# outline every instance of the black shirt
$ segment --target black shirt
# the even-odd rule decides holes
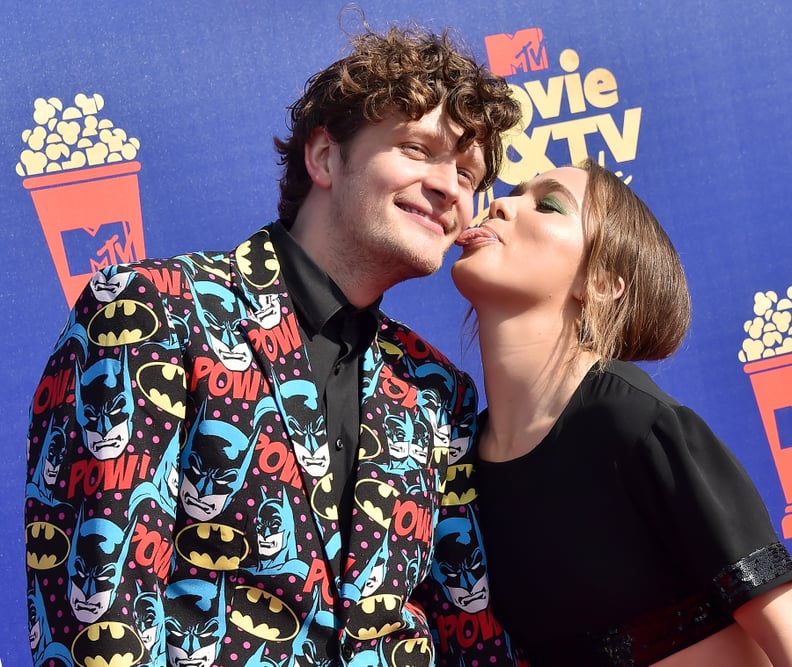
[[[358,309],[351,305],[339,287],[309,256],[279,221],[272,226],[270,234],[288,290],[295,307],[301,336],[306,347],[318,395],[323,403],[330,459],[329,472],[333,474],[331,492],[336,501],[342,543],[338,558],[343,560],[347,545],[354,486],[353,468],[356,461],[359,438],[360,414],[360,362],[365,351],[374,339],[379,319],[379,300],[366,308]]]

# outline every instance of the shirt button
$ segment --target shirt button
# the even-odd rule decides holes
[[[354,648],[349,644],[344,643],[341,648],[341,653],[344,660],[348,662],[351,661],[355,654]]]
[[[341,438],[337,438],[335,442],[335,447],[337,451],[341,451],[344,447],[343,442]]]

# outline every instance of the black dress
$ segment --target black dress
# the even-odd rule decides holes
[[[699,416],[667,395],[636,365],[612,361],[603,372],[591,369],[546,438],[531,453],[506,463],[477,462],[481,529],[487,554],[492,597],[497,618],[527,652],[533,667],[593,667],[599,665],[649,665],[733,623],[732,611],[753,597],[792,579],[792,559],[774,531],[762,499],[744,469]]]

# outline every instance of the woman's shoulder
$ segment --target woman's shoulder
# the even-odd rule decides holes
[[[660,388],[647,372],[636,364],[615,360],[601,367],[594,366],[583,380],[570,406],[576,421],[583,420],[590,428],[614,430],[626,438],[630,433],[645,432],[662,415],[673,415],[685,410],[681,404]]]
[[[612,360],[600,368],[596,367],[592,368],[581,385],[581,390],[584,395],[601,398],[652,404],[668,407],[674,409],[680,407],[679,402],[661,388],[644,369],[633,363],[616,360]]]

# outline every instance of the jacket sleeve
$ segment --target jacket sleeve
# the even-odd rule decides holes
[[[139,657],[141,664],[159,664],[164,658],[163,616],[161,595],[171,562],[181,428],[186,404],[185,371],[175,330],[166,301],[142,271],[112,266],[96,274],[77,301],[45,367],[30,408],[25,518],[29,618],[34,665],[46,664],[53,656],[65,664],[86,664],[100,656],[109,665],[116,654]]]

